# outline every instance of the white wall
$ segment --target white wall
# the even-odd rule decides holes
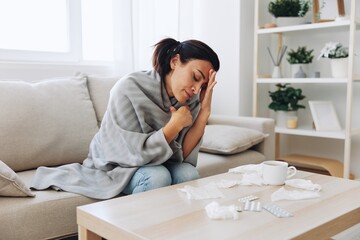
[[[252,79],[253,45],[253,25],[254,19],[253,15],[254,5],[254,1],[244,0],[229,0],[225,1],[211,0],[199,0],[195,1],[187,0],[180,0],[180,26],[179,36],[182,40],[192,38],[196,38],[207,43],[218,53],[221,63],[220,70],[217,75],[218,83],[214,92],[214,96],[212,112],[218,114],[250,116],[252,107],[252,88],[253,84]]]
[[[221,62],[219,71],[217,77],[218,83],[214,91],[214,97],[212,111],[215,113],[231,115],[238,115],[240,111],[240,103],[239,92],[240,88],[239,73],[240,66],[239,57],[239,49],[240,27],[239,23],[240,7],[239,1],[235,0],[222,1],[214,0],[200,0],[194,1],[193,18],[193,32],[192,37],[202,40],[208,44],[217,52]]]

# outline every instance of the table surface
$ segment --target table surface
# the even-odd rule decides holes
[[[210,182],[218,182],[224,179],[231,180],[241,180],[241,174],[227,173],[150,191],[85,205],[77,208],[77,217],[80,239],[101,239],[99,235],[108,239],[225,239],[278,239],[326,239],[360,222],[360,182],[346,179],[299,171],[293,178],[309,179],[314,183],[321,184],[320,198],[294,201],[285,200],[272,202],[292,213],[294,217],[284,218],[278,218],[264,210],[260,212],[242,211],[237,220],[230,219],[226,220],[212,220],[206,215],[205,206],[215,200],[221,205],[241,205],[238,198],[252,194],[259,197],[258,201],[264,204],[272,203],[270,197],[272,193],[282,186],[237,186],[227,189],[220,189],[225,198],[201,200],[189,200],[185,194],[177,189],[186,185],[197,186],[204,186]],[[290,190],[295,190],[295,188],[285,187]]]

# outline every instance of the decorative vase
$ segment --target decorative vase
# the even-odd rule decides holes
[[[331,72],[333,77],[336,78],[342,78],[347,77],[348,65],[348,58],[332,58],[334,59],[330,59],[331,67]]]
[[[300,77],[305,78],[310,74],[308,74],[309,64],[291,64],[291,77],[294,78]],[[303,75],[299,75],[300,72],[301,74],[301,72],[305,74],[305,76]],[[295,75],[298,74],[297,76]]]
[[[297,111],[276,111],[276,125],[277,127],[286,128],[288,127],[288,119],[292,117],[297,117]]]
[[[278,27],[290,26],[303,24],[307,21],[305,21],[305,17],[277,17],[276,19],[276,23]]]
[[[281,70],[280,66],[274,66],[273,72],[272,74],[272,78],[282,78]]]

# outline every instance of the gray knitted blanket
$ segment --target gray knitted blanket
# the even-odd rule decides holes
[[[174,97],[170,99],[166,92],[165,87],[158,74],[153,71],[130,73],[118,81],[111,91],[109,102],[101,127],[91,142],[88,156],[82,164],[75,163],[53,168],[45,167],[39,167],[32,181],[31,187],[38,190],[46,189],[50,187],[84,195],[95,199],[106,199],[114,197],[121,193],[135,172],[140,166],[149,165],[159,165],[167,161],[186,162],[196,165],[200,143],[194,149],[190,155],[184,160],[181,147],[184,136],[189,128],[184,128],[172,142],[168,144],[163,133],[162,128],[171,118],[170,106],[177,108],[181,106]],[[185,103],[190,107],[194,120],[199,113],[199,97],[195,95]]]

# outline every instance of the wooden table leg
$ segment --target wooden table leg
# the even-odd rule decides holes
[[[79,225],[78,228],[79,240],[101,240],[102,238],[93,232]]]

